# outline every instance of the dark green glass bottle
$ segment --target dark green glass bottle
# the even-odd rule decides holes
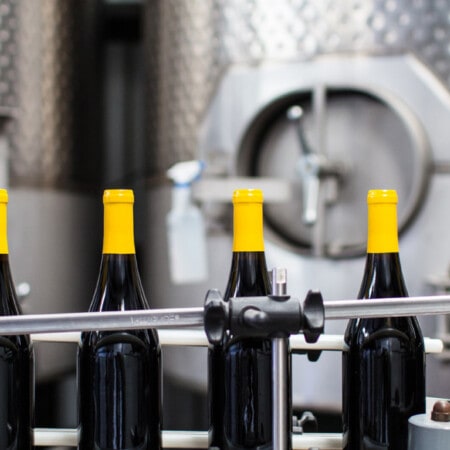
[[[272,350],[270,339],[246,338],[227,336],[222,344],[209,349],[209,364],[210,438],[210,447],[217,447],[221,449],[273,449],[272,428]],[[267,270],[264,250],[262,205],[263,197],[261,190],[236,190],[233,195],[234,219],[233,253],[230,273],[224,296],[225,301],[232,297],[263,296],[271,293],[271,285]],[[291,411],[289,407],[286,433],[290,444]],[[290,398],[290,379],[286,381],[287,398]]]
[[[345,335],[346,351],[343,352],[343,429],[344,449],[349,450],[407,450],[408,430],[408,417],[425,412],[425,358],[423,338],[417,319],[412,317],[350,319]],[[396,209],[397,195],[393,190],[374,190],[368,192],[368,246],[365,270],[358,298],[363,299],[370,299],[408,296],[403,277],[399,256]]]
[[[34,351],[28,335],[20,335],[16,336],[0,336],[0,449],[9,450],[31,450],[33,443],[32,431],[34,409]],[[21,314],[15,291],[10,268],[7,235],[7,212],[8,194],[5,189],[0,189],[0,315],[7,316]]]
[[[161,443],[161,353],[156,330],[145,329],[139,330],[83,332],[78,353],[78,393],[80,442],[78,450],[160,450]],[[118,311],[148,309],[148,304],[144,294],[138,270],[135,253],[133,226],[133,192],[129,190],[106,190],[103,197],[105,210],[103,252],[98,280],[89,311]]]

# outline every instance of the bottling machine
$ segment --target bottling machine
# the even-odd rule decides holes
[[[449,243],[450,155],[448,147],[450,108],[449,0],[355,0],[340,2],[329,0],[111,0],[77,1],[42,0],[35,2],[3,0],[0,4],[0,181],[11,193],[9,236],[13,276],[24,293],[23,308],[26,313],[66,313],[86,310],[96,280],[101,244],[101,213],[99,194],[104,187],[131,187],[135,189],[137,248],[142,277],[152,308],[199,307],[209,288],[224,289],[231,259],[231,191],[237,187],[263,188],[267,266],[288,268],[288,292],[298,295],[317,287],[329,301],[356,297],[363,272],[366,228],[365,196],[369,188],[392,188],[398,191],[401,258],[409,294],[416,296],[449,292]],[[172,183],[166,173],[174,164],[200,160],[204,166],[200,179],[192,181],[192,203],[200,209],[205,229],[207,273],[196,279],[175,282],[171,275],[166,218],[172,207]],[[340,353],[329,351],[312,363],[303,354],[293,356],[293,405],[299,412],[307,409],[339,418],[341,404]],[[163,351],[168,409],[206,400],[206,354],[203,348],[173,346]],[[62,422],[74,422],[73,385],[75,365],[73,344],[38,344],[37,381],[40,386],[58,385]],[[427,359],[428,395],[443,398],[450,396],[448,360],[450,326],[445,315],[420,317],[424,335],[444,341],[444,351]],[[167,414],[176,426],[196,427],[205,424],[206,407],[201,407],[201,419],[185,417],[181,414]],[[327,322],[325,334],[342,335],[346,321]]]

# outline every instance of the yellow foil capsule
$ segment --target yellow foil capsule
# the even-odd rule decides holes
[[[0,254],[9,254],[7,235],[7,211],[8,197],[8,193],[6,189],[0,189]]]
[[[234,229],[233,252],[243,252],[264,251],[263,226],[263,215],[262,211],[263,203],[263,194],[261,190],[255,189],[240,189],[233,192],[232,202],[234,206],[233,223]]]
[[[398,253],[399,249],[398,239],[397,218],[397,208],[398,198],[395,190],[370,190],[367,195],[368,213],[368,232],[367,253]]]
[[[104,227],[103,250],[103,254],[135,254],[133,213],[134,195],[132,190],[115,189],[113,190],[105,190],[103,195],[104,211]]]

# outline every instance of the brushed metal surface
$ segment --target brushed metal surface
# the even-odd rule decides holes
[[[71,0],[60,2],[56,0],[45,0],[37,2],[22,1],[16,2],[16,32],[14,60],[14,96],[17,113],[9,128],[10,146],[11,182],[17,184],[56,185],[68,179],[71,168],[70,156],[73,149],[75,138],[73,134],[73,114],[71,109],[73,105],[74,23],[74,14],[75,2]]]
[[[12,114],[17,104],[17,55],[18,51],[17,44],[19,37],[19,31],[18,16],[20,7],[19,2],[11,0],[2,0],[0,3],[0,111],[4,108],[9,109]]]
[[[189,159],[189,155],[194,155],[197,143],[197,132],[208,102],[213,92],[221,67],[216,61],[218,40],[215,17],[217,3],[198,0],[184,1],[167,1],[147,2],[146,26],[145,27],[148,45],[150,117],[148,130],[151,152],[149,165],[152,170],[161,170],[180,160]]]
[[[332,0],[214,0],[160,0],[148,3],[145,22],[149,68],[149,96],[152,106],[152,118],[149,122],[149,138],[156,155],[152,153],[149,164],[154,171],[162,171],[179,160],[195,158],[204,117],[219,84],[231,67],[285,64],[310,60],[325,55],[393,55],[412,54],[425,64],[446,87],[450,87],[450,66],[448,42],[450,24],[447,19],[450,2],[446,0],[429,1],[423,0],[353,0],[337,2]],[[237,90],[235,94],[245,98],[245,90]],[[218,152],[222,150],[219,146],[210,150]],[[230,117],[221,117],[225,124]]]

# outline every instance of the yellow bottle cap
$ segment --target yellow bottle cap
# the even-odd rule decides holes
[[[398,204],[398,199],[397,192],[394,190],[369,190],[367,197],[367,203],[369,204],[384,203],[382,204],[391,203]]]
[[[134,194],[132,190],[117,189],[111,190],[109,189],[104,191],[103,197],[104,209],[104,227],[103,250],[103,254],[135,254],[134,233],[134,221],[133,214]]]
[[[398,253],[399,249],[398,239],[397,218],[397,206],[398,198],[396,190],[370,190],[367,195],[368,213],[368,230],[367,253]]]
[[[8,191],[5,189],[0,189],[0,254],[9,254],[7,235],[7,213],[8,195]]]
[[[249,252],[264,251],[263,228],[263,194],[261,190],[255,189],[241,189],[234,191],[232,199],[234,207],[233,224],[234,228],[233,241],[233,252]]]
[[[103,204],[110,203],[134,203],[134,194],[132,190],[128,189],[109,189],[104,191],[103,198]]]
[[[233,192],[232,200],[233,204],[240,203],[263,203],[263,192],[258,189],[238,189]]]
[[[0,203],[8,203],[8,193],[7,189],[0,189]]]

